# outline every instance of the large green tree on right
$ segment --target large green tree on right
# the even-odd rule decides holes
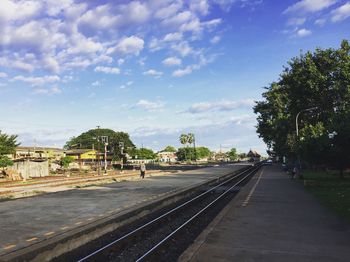
[[[306,161],[312,165],[327,165],[339,169],[341,174],[346,167],[350,166],[350,155],[348,151],[350,147],[350,47],[348,41],[343,40],[339,49],[330,48],[326,49],[317,48],[314,52],[308,52],[290,60],[282,72],[278,81],[272,83],[263,94],[263,100],[258,102],[254,108],[258,120],[257,131],[266,143],[271,151],[281,156],[287,156],[291,159],[301,156],[302,160]],[[299,112],[299,136],[296,135],[296,117]],[[312,111],[302,111],[314,107],[318,107]]]

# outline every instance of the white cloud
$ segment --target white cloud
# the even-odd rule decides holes
[[[165,103],[161,101],[153,102],[147,100],[143,100],[143,98],[141,101],[140,99],[136,105],[136,107],[138,107],[145,110],[150,111],[157,111],[162,109],[163,108],[164,108]]]
[[[181,34],[183,33],[177,32],[173,33],[170,33],[166,35],[165,36],[163,39],[163,41],[168,42],[174,41],[178,41],[182,39],[183,35]]]
[[[333,5],[338,1],[336,0],[302,0],[288,7],[284,12],[285,13],[295,13],[299,12],[304,13],[312,13],[320,11],[329,7]]]
[[[134,82],[132,81],[128,81],[128,82],[124,84],[119,87],[121,89],[125,89],[130,86],[133,85]]]
[[[36,94],[51,95],[58,94],[62,93],[62,90],[58,87],[54,87],[50,88],[38,88],[34,89],[33,93]]]
[[[120,69],[116,67],[109,67],[99,66],[94,69],[95,72],[100,72],[108,74],[120,74]]]
[[[305,37],[311,34],[312,33],[311,31],[304,28],[297,30],[295,34],[296,37]]]
[[[209,4],[207,0],[194,0],[190,1],[190,9],[194,11],[198,12],[203,15],[207,15],[209,12]]]
[[[213,102],[202,102],[193,104],[187,111],[194,114],[198,113],[202,113],[210,111],[231,111],[239,108],[246,107],[252,107],[255,103],[253,99],[246,99],[244,100],[235,101],[229,100],[225,100]]]
[[[177,44],[173,44],[171,48],[178,52],[179,52],[180,55],[184,57],[188,55],[193,51],[191,47],[189,45],[187,41],[183,41],[183,42]]]
[[[143,72],[143,75],[147,75],[156,77],[157,78],[163,75],[163,72],[157,71],[153,69],[149,69],[148,71]]]
[[[315,20],[314,24],[320,26],[324,26],[326,24],[327,20],[323,18],[322,18]]]
[[[121,58],[120,59],[119,58],[117,62],[119,66],[123,64],[124,64],[125,60]]]
[[[28,83],[32,85],[33,86],[41,86],[48,83],[54,83],[60,81],[60,77],[56,75],[39,77],[25,77],[20,75],[15,77],[10,81],[20,81]]]
[[[220,42],[221,38],[220,36],[214,36],[214,37],[210,39],[210,41],[212,44],[216,44],[216,43]]]
[[[8,75],[6,73],[2,72],[0,72],[0,78],[6,78]]]
[[[350,2],[347,2],[347,3],[332,11],[331,14],[331,21],[333,22],[337,22],[342,21],[350,17]]]
[[[182,61],[182,60],[176,57],[169,57],[165,59],[162,62],[163,65],[170,66],[174,66],[181,65]]]
[[[131,54],[138,55],[140,52],[144,47],[144,40],[136,36],[129,36],[131,37],[126,37],[121,40],[117,45],[116,47],[108,50],[108,53],[118,52],[124,54]]]
[[[306,20],[306,18],[302,18],[298,17],[300,18],[292,18],[288,19],[287,24],[289,26],[299,26],[304,24]]]
[[[181,77],[192,73],[193,69],[191,66],[187,66],[186,68],[182,69],[175,70],[172,74],[173,77]]]
[[[93,86],[101,86],[101,82],[100,81],[96,81],[91,84]]]

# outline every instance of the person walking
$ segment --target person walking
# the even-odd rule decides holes
[[[145,163],[143,161],[140,166],[140,177],[143,179],[145,177],[146,167]]]

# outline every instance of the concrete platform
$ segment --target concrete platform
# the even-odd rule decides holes
[[[195,243],[181,256],[180,261],[279,261],[315,261],[320,262],[325,261],[350,261],[350,226],[336,217],[328,210],[319,204],[313,196],[304,190],[303,185],[298,181],[291,180],[278,166],[265,166],[247,185],[237,196],[219,215],[197,239]]]
[[[144,204],[163,196],[174,192],[224,175],[244,167],[241,165],[227,165],[217,167],[200,169],[161,176],[157,175],[152,177],[148,176],[143,180],[121,182],[99,186],[94,186],[78,189],[47,194],[23,199],[19,199],[11,201],[0,202],[0,219],[1,223],[0,234],[0,261],[2,256],[31,245],[42,242],[68,231],[73,230],[103,218],[120,213],[132,208],[137,205]]]

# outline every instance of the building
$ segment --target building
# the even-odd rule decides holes
[[[41,147],[34,147],[18,146],[15,153],[13,154],[12,158],[13,160],[26,159],[41,159],[54,160],[58,160],[65,155],[64,150],[59,148]]]
[[[250,149],[250,150],[247,154],[247,156],[250,162],[255,162],[260,161],[261,155],[255,150]]]
[[[160,162],[171,163],[173,163],[177,161],[178,160],[175,152],[172,152],[162,151],[157,153],[157,157]]]

